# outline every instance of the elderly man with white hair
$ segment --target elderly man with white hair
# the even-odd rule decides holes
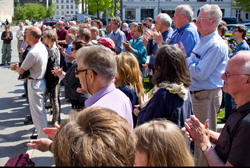
[[[23,23],[21,22],[20,21],[19,26],[20,30],[19,28],[16,33],[16,37],[18,41],[17,44],[17,49],[19,50],[17,50],[19,53],[19,61],[21,62],[22,59],[21,56],[20,52],[19,52],[21,44],[22,44],[24,37],[24,32]]]
[[[220,134],[209,129],[208,121],[207,120],[203,126],[203,122],[194,116],[191,116],[191,119],[187,119],[183,131],[187,130],[186,134],[189,139],[194,141],[201,148],[196,150],[202,150],[205,157],[207,161],[209,166],[214,166],[218,167],[225,166],[230,166],[241,167],[250,166],[250,147],[249,142],[250,136],[249,132],[250,132],[250,51],[239,51],[233,58],[229,60],[226,69],[224,73],[222,73],[221,78],[224,82],[223,91],[229,94],[234,98],[237,105],[231,112],[229,117]],[[198,18],[204,17],[202,13]],[[215,147],[212,147],[212,143],[216,144]],[[209,21],[213,22],[214,18]],[[211,16],[207,18],[212,18]]]
[[[123,23],[122,28],[122,30],[125,34],[127,41],[131,41],[129,40],[133,39],[132,32],[129,27],[127,23]]]
[[[194,115],[203,123],[209,118],[209,125],[212,131],[216,131],[217,124],[216,120],[217,112],[219,111],[222,100],[222,95],[223,79],[220,78],[224,72],[228,61],[228,49],[226,44],[218,33],[217,28],[221,20],[222,16],[221,10],[218,5],[212,5],[206,4],[200,8],[200,12],[197,18],[197,30],[201,33],[202,37],[193,50],[191,56],[187,60],[191,76],[191,80],[192,84],[189,88],[191,93]],[[202,161],[206,160],[199,157],[203,155],[196,143],[195,147],[195,151],[196,165],[201,166],[206,165],[206,163]]]

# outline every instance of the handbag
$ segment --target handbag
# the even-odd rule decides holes
[[[30,74],[30,71],[28,70],[23,73],[24,74],[19,75],[18,80],[27,78]]]
[[[35,165],[35,163],[29,158],[29,154],[27,153],[22,153],[22,154],[9,158],[9,159],[6,163],[4,167],[34,167]]]

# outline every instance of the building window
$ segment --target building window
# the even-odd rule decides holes
[[[236,10],[236,17],[237,19],[241,18],[241,11],[240,10]]]
[[[66,5],[66,9],[69,9],[69,5]]]
[[[75,14],[78,14],[78,11],[75,11]]]
[[[206,0],[197,0],[197,2],[206,2]]]
[[[146,20],[147,16],[148,17],[154,18],[154,9],[141,9],[141,20]]]
[[[142,1],[147,1],[145,0],[139,0]]]
[[[188,0],[182,0],[185,1],[190,1]]]
[[[64,3],[64,0],[61,0],[61,3]]]
[[[61,9],[64,9],[64,5],[61,5]]]
[[[71,11],[71,14],[73,14],[73,11]]]
[[[245,16],[246,19],[249,19],[249,13],[246,13]]]
[[[225,15],[225,9],[221,9],[222,13],[223,18]]]
[[[69,3],[69,0],[66,0],[66,3]]]
[[[73,9],[73,5],[71,5],[71,9]]]
[[[73,3],[73,0],[71,0],[71,3]]]
[[[56,5],[57,9],[59,9],[59,7],[60,6]]]
[[[59,0],[56,0],[56,3],[59,3]]]
[[[64,15],[64,11],[61,11],[61,15]]]
[[[69,14],[69,11],[66,11],[66,14]]]
[[[127,19],[131,19],[135,20],[135,16],[136,10],[134,9],[125,9],[125,18]]]
[[[75,5],[75,9],[78,9],[78,5]]]
[[[59,11],[57,11],[57,15],[59,15]]]

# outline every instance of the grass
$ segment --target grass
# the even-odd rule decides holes
[[[149,92],[150,89],[149,84],[149,78],[147,77],[148,78],[144,78],[144,85],[145,93]],[[225,108],[224,108],[218,113],[218,117],[224,117],[225,115]],[[217,124],[221,124],[226,122],[219,119],[217,119]]]

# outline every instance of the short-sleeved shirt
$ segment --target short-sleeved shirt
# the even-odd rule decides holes
[[[250,50],[249,46],[245,40],[244,41],[237,45],[235,50],[232,56],[232,57],[237,54],[238,51],[245,50]]]
[[[132,107],[130,99],[120,90],[115,87],[114,83],[111,84],[103,88],[98,91],[85,101],[85,107],[96,106],[105,107],[110,109],[114,111],[119,115],[125,119],[127,120],[133,130],[132,108]]]
[[[234,166],[250,166],[250,141],[249,143],[250,137],[250,101],[237,109],[233,109],[224,127],[223,128],[219,138],[214,149],[222,161],[225,163],[228,161],[230,163]],[[231,140],[230,142],[230,138],[231,136]],[[243,118],[242,120],[240,119]]]
[[[28,53],[26,57],[22,63],[21,68],[25,70],[25,71],[29,69],[30,73],[30,76],[28,77],[31,77],[35,79],[43,79],[45,76],[45,74],[47,66],[48,56],[48,52],[45,46],[45,45],[40,42],[39,42],[32,46],[32,47]]]
[[[66,38],[66,34],[67,36],[68,32],[64,27],[61,31],[57,31],[58,40],[65,40]],[[67,44],[63,44],[62,47],[65,48],[66,48]]]

